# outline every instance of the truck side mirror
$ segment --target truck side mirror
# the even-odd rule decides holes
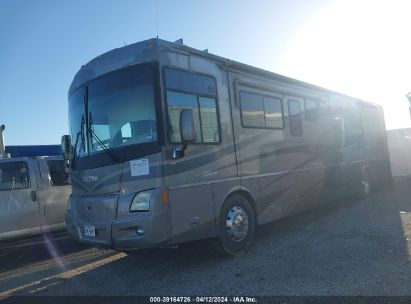
[[[180,112],[179,122],[180,130],[180,135],[182,143],[185,144],[192,142],[195,142],[197,137],[196,134],[195,128],[194,117],[192,109],[185,109]]]
[[[71,139],[69,135],[63,135],[61,139],[61,144],[63,155],[63,159],[65,160],[69,160],[72,158],[73,152],[71,143]]]

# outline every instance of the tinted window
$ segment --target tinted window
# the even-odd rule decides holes
[[[17,162],[6,162],[0,163],[0,190],[7,190],[22,189],[30,187],[30,182],[28,169],[26,163],[22,161]]]
[[[362,127],[360,111],[358,106],[353,106],[355,107],[349,107],[344,110],[344,126],[345,142],[346,144],[350,144],[360,137],[362,134]]]
[[[215,99],[203,97],[199,97],[200,112],[200,116],[201,120],[203,142],[208,143],[219,142],[220,140],[219,136],[218,123],[217,116],[216,103]]]
[[[329,107],[328,102],[324,100],[320,100],[322,101],[319,101],[319,114],[322,115],[328,113]]]
[[[317,117],[317,102],[313,100],[306,99],[305,102],[305,119],[308,121],[316,121]]]
[[[69,120],[71,137],[73,145],[76,147],[76,151],[73,152],[78,156],[86,155],[87,152],[86,147],[87,147],[86,142],[85,118],[84,109],[85,111],[84,102],[84,88],[80,88],[75,91],[69,98]]]
[[[157,140],[156,115],[154,99],[154,90],[152,70],[151,66],[140,66],[117,71],[95,80],[88,85],[88,116],[90,126],[99,140],[89,135],[90,147],[89,155],[102,151],[103,147],[97,142],[100,140],[107,147],[116,148],[136,144],[151,142]]]
[[[241,113],[242,123],[244,127],[269,128],[283,128],[283,121],[281,99],[278,98],[265,96],[260,94],[243,91],[240,91]]]
[[[277,98],[268,97],[264,97],[264,104],[265,120],[265,124],[266,128],[283,128],[283,123],[282,106],[281,99]]]
[[[364,106],[366,107],[362,107],[361,114],[363,130],[364,135],[366,139],[375,140],[381,139],[384,131],[383,129],[380,121],[380,117],[377,109],[370,106],[370,107]]]
[[[157,141],[157,127],[154,94],[153,73],[151,65],[139,65],[115,71],[93,80],[85,87],[78,88],[69,98],[69,117],[70,131],[73,144],[76,144],[76,156],[84,156],[101,152],[103,148],[94,137],[90,136],[87,131],[86,122],[88,121],[90,127],[101,141],[103,145],[114,149],[138,144],[149,143]],[[85,113],[85,102],[88,103],[88,113]]]
[[[242,122],[245,127],[255,127],[264,128],[265,126],[264,110],[263,99],[262,95],[241,91],[240,94],[241,108],[241,112]]]
[[[165,81],[167,89],[167,103],[168,115],[169,135],[171,143],[180,143],[181,141],[179,124],[180,112],[185,109],[192,109],[194,116],[196,133],[197,137],[195,143],[220,143],[220,138],[216,98],[217,90],[215,81],[212,77],[190,72],[168,68],[165,68]]]
[[[182,93],[178,92],[168,91],[167,93],[168,115],[169,124],[170,142],[177,143],[181,142],[179,122],[180,112],[185,109],[192,109],[193,111],[197,138],[196,142],[199,143],[201,142],[201,135],[199,113],[198,109],[197,96],[190,94]]]
[[[182,91],[192,93],[196,95],[209,96],[216,97],[217,92],[216,85],[214,78],[207,76],[177,69],[165,68],[165,77],[166,85],[167,89],[172,89],[178,91]]]
[[[302,127],[301,110],[299,101],[295,100],[289,100],[288,103],[289,110],[290,130],[292,136],[302,136],[303,130],[302,132]]]
[[[47,163],[49,170],[49,174],[50,184],[53,186],[58,186],[69,185],[70,183],[70,177],[68,173],[66,172],[65,167],[65,162],[62,160],[48,160]]]

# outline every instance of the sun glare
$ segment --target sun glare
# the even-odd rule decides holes
[[[384,105],[387,129],[410,127],[411,125],[408,109],[408,104],[405,96],[411,89],[411,19],[409,15],[411,5],[411,1],[336,1],[311,18],[304,28],[296,35],[286,51],[279,68],[280,73],[329,88],[356,97]]]

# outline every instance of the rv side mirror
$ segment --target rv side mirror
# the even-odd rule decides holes
[[[179,120],[180,134],[182,145],[178,147],[174,147],[172,150],[172,159],[178,159],[184,157],[187,150],[187,144],[191,142],[196,142],[196,135],[194,119],[193,111],[190,109],[185,109],[180,112]]]
[[[179,122],[180,130],[180,135],[182,143],[186,144],[191,142],[195,142],[196,140],[196,133],[195,128],[194,117],[192,109],[185,109],[180,112]]]
[[[72,157],[72,150],[71,139],[69,135],[63,135],[61,139],[61,144],[63,155],[63,159],[66,160],[70,160]]]

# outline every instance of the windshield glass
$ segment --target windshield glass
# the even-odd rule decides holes
[[[130,68],[109,74],[105,77],[96,80],[90,83],[88,87],[88,104],[89,126],[104,145],[108,148],[113,148],[135,144],[157,141],[156,116],[155,111],[153,77],[151,68],[148,66],[143,66],[139,68]],[[102,150],[103,148],[94,137],[89,136],[90,140],[89,150],[89,154],[93,154]]]
[[[85,121],[84,92],[84,88],[79,88],[70,96],[69,101],[69,117],[70,133],[72,140],[72,142],[75,147],[75,157],[86,155],[86,144],[85,139],[86,135],[85,130]]]
[[[69,98],[70,127],[73,145],[77,142],[76,151],[76,156],[90,155],[101,152],[106,148],[110,149],[157,141],[157,129],[154,90],[152,65],[140,65],[113,72],[92,81],[84,88],[77,89]],[[86,104],[84,104],[84,92],[87,92]]]

